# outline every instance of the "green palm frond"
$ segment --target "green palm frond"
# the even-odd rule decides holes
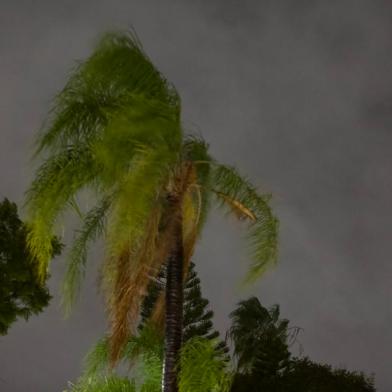
[[[216,342],[206,339],[195,337],[186,342],[181,350],[179,380],[179,392],[204,392],[208,391],[215,392],[228,392],[230,389],[232,376],[227,367],[227,362],[222,358],[217,358],[216,347]]]
[[[110,351],[109,346],[109,339],[105,336],[98,341],[87,354],[84,359],[84,370],[83,379],[89,379],[98,378],[108,374],[110,369],[110,365],[109,354]]]
[[[158,150],[147,149],[136,156],[132,162],[131,167],[122,180],[113,201],[113,209],[108,223],[107,238],[108,249],[110,257],[116,258],[129,244],[133,250],[138,250],[144,235],[145,227],[154,207],[160,203],[161,192],[164,192],[164,186],[168,181],[173,161],[173,152],[167,149],[162,148]]]
[[[100,175],[105,186],[110,186],[133,169],[134,161],[140,160],[140,156],[146,155],[146,153],[154,151],[161,154],[171,155],[172,159],[178,160],[178,152],[180,148],[182,133],[178,121],[170,111],[166,113],[165,108],[160,104],[155,106],[150,102],[144,99],[140,99],[132,105],[128,107],[112,116],[100,138],[92,143],[92,149],[96,158],[102,169]],[[162,167],[166,163],[165,159],[162,159]]]
[[[130,370],[130,376],[132,376],[132,384],[138,392],[160,392],[161,387],[163,349],[163,343],[161,335],[157,333],[153,327],[146,325],[140,332],[139,336],[132,336],[123,349],[120,356],[120,363],[126,365]],[[79,384],[84,385],[95,382],[100,382],[110,375],[113,379],[115,369],[111,369],[110,356],[110,341],[108,337],[103,337],[93,348],[87,355],[84,362],[85,366],[84,373],[80,380]]]
[[[140,98],[157,101],[174,109],[178,118],[180,110],[180,102],[178,94],[173,87],[154,66],[143,50],[137,38],[134,33],[115,32],[104,35],[93,54],[85,62],[81,63],[74,69],[66,86],[56,97],[49,122],[42,132],[38,142],[38,152],[47,149],[52,151],[71,144],[76,144],[96,137],[106,125],[108,115],[130,106]]]
[[[123,348],[120,357],[120,362],[129,365],[137,365],[136,372],[141,379],[156,380],[161,378],[161,372],[163,353],[163,342],[161,334],[158,333],[155,328],[148,324],[146,324],[139,334],[131,337]],[[112,370],[110,360],[110,344],[109,337],[101,338],[88,353],[84,360],[84,373],[83,378],[87,379],[98,378],[106,375]]]
[[[247,281],[252,281],[259,277],[271,263],[275,263],[277,255],[277,245],[278,221],[274,216],[268,203],[270,198],[270,195],[261,195],[251,183],[245,178],[239,175],[235,168],[218,164],[212,164],[212,174],[211,187],[219,203],[226,206],[240,218],[248,222],[248,238],[250,254],[253,261],[247,276]]]
[[[141,392],[161,392],[162,367],[163,355],[163,350],[159,353],[153,352],[143,352],[140,357],[140,361],[138,361],[135,371],[136,379],[137,384],[141,385]]]
[[[136,387],[134,381],[130,380],[126,378],[121,378],[117,376],[112,376],[110,377],[106,377],[95,379],[86,379],[81,381],[76,384],[70,384],[69,392],[137,392]]]
[[[196,337],[186,342],[181,352],[179,380],[179,392],[229,392],[232,376],[223,352],[221,358],[217,354],[216,347],[217,341]],[[131,375],[137,390],[141,392],[159,392],[161,389],[163,346],[162,338],[154,330],[147,327],[144,332],[142,331],[140,336],[132,338],[125,347],[122,354],[122,358],[125,363],[133,364]],[[85,359],[86,371],[80,382],[81,385],[93,385],[107,379],[110,367],[109,362],[109,351],[108,340],[105,338],[99,341]]]
[[[62,212],[69,207],[69,202],[78,191],[95,180],[96,172],[96,168],[90,152],[88,149],[76,147],[69,147],[69,148],[49,158],[39,167],[36,177],[26,195],[26,203],[28,210],[28,217],[30,229],[28,239],[29,247],[32,253],[36,258],[39,265],[38,271],[41,278],[45,276],[48,263],[50,259],[52,250],[51,245],[51,239],[54,233],[55,225],[56,221]]]
[[[184,138],[182,150],[183,155],[183,159],[194,163],[195,164],[200,164],[200,167],[198,169],[198,173],[199,179],[203,178],[208,179],[209,170],[209,164],[212,160],[212,159],[208,152],[209,146],[203,138],[192,135],[186,135]],[[204,183],[204,181],[200,181],[198,182]]]
[[[82,218],[83,222],[82,226],[72,244],[72,247],[68,256],[68,264],[66,274],[63,281],[62,292],[62,299],[63,305],[68,315],[79,293],[81,282],[84,275],[86,262],[87,262],[88,244],[98,238],[103,233],[106,215],[111,204],[112,197],[105,197],[98,205],[93,208]]]

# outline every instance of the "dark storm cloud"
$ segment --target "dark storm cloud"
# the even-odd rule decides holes
[[[262,188],[273,193],[275,206],[281,222],[281,245],[279,265],[252,289],[238,289],[239,283],[246,270],[246,258],[241,240],[242,230],[234,222],[230,225],[216,214],[210,220],[196,255],[205,293],[213,303],[217,324],[223,331],[228,325],[227,315],[238,300],[252,293],[258,295],[264,304],[281,303],[282,315],[304,329],[301,339],[306,354],[317,360],[376,373],[379,392],[387,392],[392,386],[389,372],[391,337],[391,214],[392,178],[391,174],[392,64],[392,4],[379,1],[313,1],[309,0],[267,1],[118,1],[2,2],[0,14],[0,97],[1,147],[0,164],[1,194],[20,201],[32,173],[28,160],[33,136],[42,123],[51,98],[62,85],[74,60],[87,56],[98,35],[106,29],[134,25],[148,53],[166,76],[175,83],[183,98],[184,122],[187,129],[200,131],[210,143],[213,154],[222,161],[236,165]],[[65,382],[78,377],[81,357],[105,328],[102,306],[96,299],[95,276],[89,278],[75,314],[68,322],[62,320],[57,297],[47,312],[26,324],[21,322],[0,343],[0,389],[7,391],[55,391],[65,387]],[[51,285],[56,293],[64,267],[61,259],[55,262]],[[92,259],[91,272],[99,259],[98,250]]]

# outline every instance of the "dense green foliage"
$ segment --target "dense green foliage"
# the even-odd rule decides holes
[[[179,388],[179,392],[229,392],[232,380],[232,376],[227,368],[227,364],[224,358],[216,355],[216,346],[215,342],[205,338],[194,337],[188,340],[184,345],[181,351],[180,361]]]
[[[255,376],[246,376],[237,373],[231,391],[234,392],[329,392],[375,392],[374,379],[360,372],[350,371],[345,369],[333,368],[329,365],[316,363],[306,357],[291,359],[287,367],[278,377],[268,379]]]
[[[130,341],[124,349],[123,355],[124,363],[135,364],[129,371],[129,378],[121,378],[107,368],[102,369],[101,365],[107,362],[103,356],[107,355],[107,350],[100,351],[96,348],[88,357],[88,366],[89,370],[79,381],[76,385],[71,386],[71,392],[117,391],[132,392],[161,392],[161,382],[163,353],[161,339],[148,327],[144,327],[139,336]],[[226,360],[216,355],[216,341],[195,337],[187,341],[182,348],[180,357],[179,392],[229,392],[232,376]],[[157,336],[160,341],[157,343]]]
[[[291,355],[289,351],[288,342],[288,338],[295,336],[298,330],[289,328],[289,321],[285,319],[280,319],[280,311],[278,305],[268,309],[264,308],[256,297],[252,297],[245,301],[241,301],[236,309],[231,313],[232,325],[229,331],[229,336],[233,343],[234,349],[234,357],[236,360],[236,375],[233,388],[234,391],[241,390],[246,384],[249,389],[254,385],[259,385],[261,381],[264,388],[271,388],[275,383],[289,363]]]
[[[260,304],[257,298],[253,297],[245,301],[240,302],[238,308],[231,314],[232,324],[229,334],[234,345],[234,355],[236,359],[236,372],[231,391],[236,392],[348,392],[375,392],[373,380],[362,373],[348,371],[344,369],[334,369],[328,365],[324,365],[313,362],[307,358],[291,358],[289,347],[296,337],[298,332],[298,328],[290,328],[288,320],[279,318],[279,307],[275,306],[268,310]]]
[[[376,392],[373,379],[360,372],[347,371],[346,369],[333,368],[328,365],[316,363],[305,357],[306,358],[297,358],[293,359],[283,373],[278,387],[275,391],[282,392],[296,392],[298,391],[305,392]]]
[[[0,204],[0,334],[6,334],[10,326],[20,317],[26,320],[33,314],[38,314],[48,305],[51,298],[47,287],[38,280],[32,257],[26,245],[26,239],[28,231],[26,227],[19,217],[16,204],[4,199]],[[52,239],[52,256],[60,254],[61,246],[57,239]]]
[[[228,356],[217,355],[217,340],[208,339],[209,334],[205,335],[202,329],[198,330],[204,337],[193,336],[182,351],[181,366],[183,370],[179,378],[181,391],[194,392],[203,390],[207,383],[218,384],[223,389],[204,389],[205,391],[223,392],[230,386],[230,392],[375,392],[374,380],[361,372],[349,371],[314,362],[306,357],[296,358],[291,355],[290,348],[296,341],[299,328],[289,326],[289,321],[280,317],[279,306],[274,306],[269,309],[262,306],[257,298],[253,297],[239,303],[237,308],[231,313],[232,325],[227,334],[233,344],[233,359],[232,370],[229,370]],[[133,364],[129,378],[134,381],[137,388],[151,388],[155,385],[158,392],[161,376],[163,351],[162,336],[147,323],[142,323],[138,336],[129,341],[122,355],[124,365]],[[107,341],[103,340],[90,352],[86,359],[86,370],[83,380],[102,380],[110,375]],[[197,274],[190,274],[192,282]]]

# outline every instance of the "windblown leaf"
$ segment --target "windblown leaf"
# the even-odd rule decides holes
[[[270,195],[261,195],[251,183],[245,178],[241,177],[234,168],[223,165],[212,164],[212,178],[211,183],[212,189],[221,205],[228,205],[230,209],[235,211],[236,215],[246,219],[248,222],[248,236],[250,255],[253,261],[247,276],[247,281],[252,281],[259,277],[269,265],[276,262],[277,252],[277,245],[278,223],[277,219],[273,216],[272,211],[268,203]]]

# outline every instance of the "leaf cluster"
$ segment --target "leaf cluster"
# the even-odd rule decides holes
[[[232,323],[228,334],[234,345],[234,355],[237,361],[237,368],[239,372],[247,374],[256,374],[261,377],[270,377],[278,375],[287,365],[290,358],[287,341],[290,333],[289,326],[289,321],[285,319],[280,319],[280,311],[279,306],[274,306],[268,309],[262,306],[259,300],[255,297],[252,297],[247,300],[239,302],[238,306],[230,315]],[[295,329],[293,333],[298,333]]]
[[[25,224],[19,218],[16,204],[4,199],[0,204],[0,334],[6,334],[11,325],[19,318],[27,320],[31,315],[40,313],[48,305],[51,298],[47,287],[38,280],[34,264],[34,260],[27,247],[26,239],[28,234],[28,230]],[[60,253],[62,246],[57,238],[52,238],[52,257]]]
[[[87,357],[87,371],[77,384],[71,387],[71,392],[100,391],[109,391],[112,384],[115,391],[156,392],[161,390],[162,363],[163,357],[163,346],[159,335],[152,329],[144,327],[139,336],[130,340],[121,354],[125,364],[135,364],[131,369],[129,377],[124,379],[116,375],[107,368],[103,373],[100,367],[102,363],[107,364],[106,357],[108,340],[102,340]],[[186,342],[181,350],[179,369],[179,392],[188,392],[207,391],[214,392],[229,392],[232,378],[226,362],[216,356],[216,342],[203,338],[195,337]]]
[[[338,368],[334,368],[329,365],[316,363],[307,358],[303,358],[295,358],[290,361],[290,364],[282,375],[280,382],[280,387],[279,391],[295,392],[300,390],[306,392],[332,392],[336,391],[349,392],[375,392],[374,381],[372,377],[368,377],[364,373]]]

